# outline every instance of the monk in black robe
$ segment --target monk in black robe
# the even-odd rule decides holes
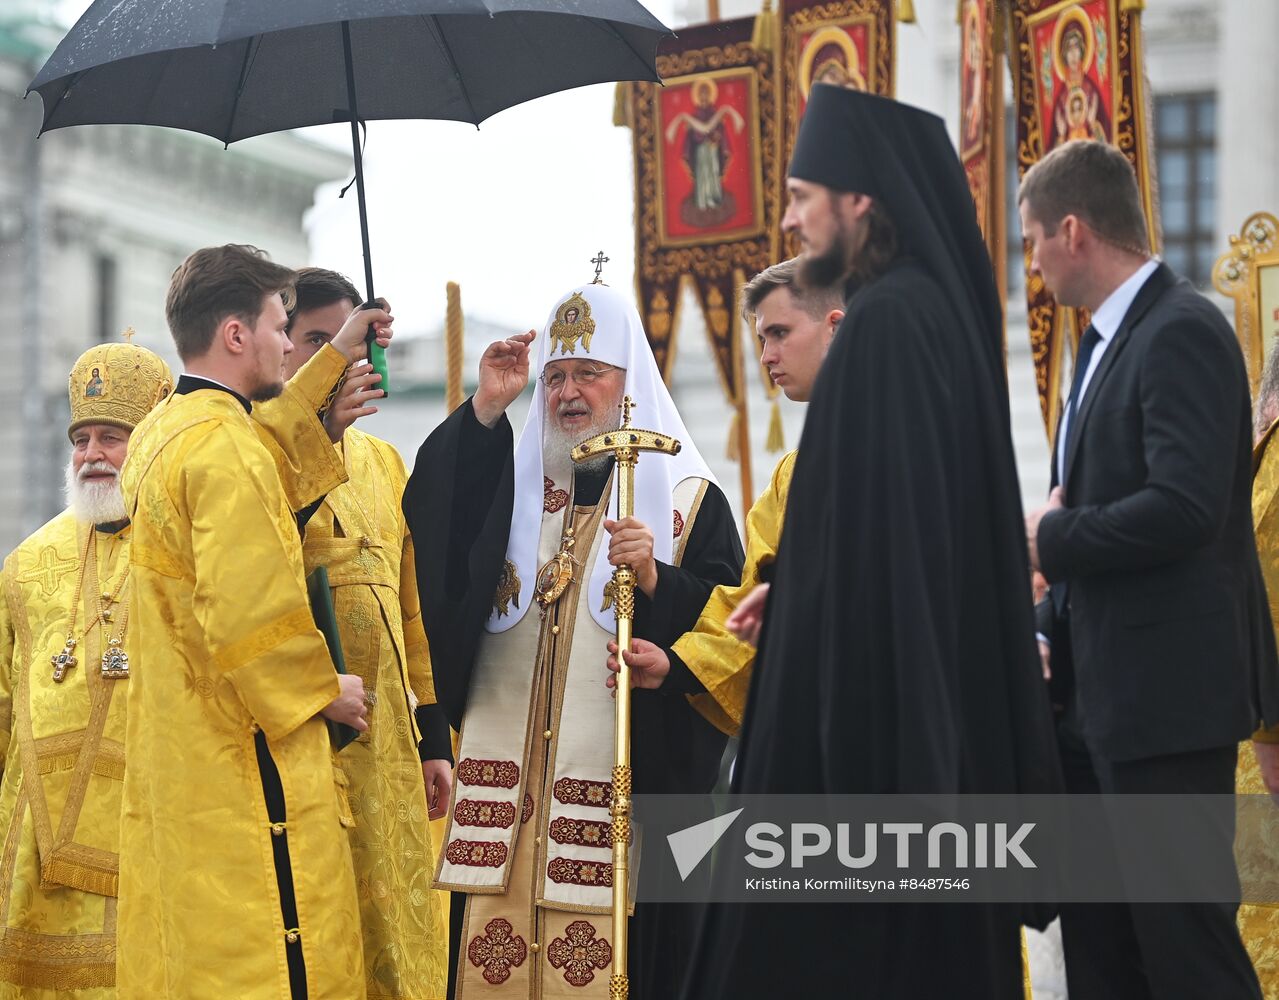
[[[789,171],[786,228],[798,231],[804,247],[804,280],[819,284],[848,280],[847,311],[816,384],[799,449],[734,775],[736,793],[848,794],[1053,792],[1059,788],[1049,706],[1035,647],[1028,562],[1010,432],[999,299],[962,170],[940,119],[881,97],[820,85],[814,86]],[[716,905],[708,908],[684,998],[767,996],[1011,1000],[1022,997],[1019,923],[1049,917],[1013,906],[939,903]]]
[[[540,341],[533,405],[518,445],[504,411],[529,382],[531,333],[491,345],[482,359],[478,391],[431,434],[421,448],[403,500],[414,543],[437,696],[453,727],[462,731],[454,807],[436,884],[454,891],[450,993],[474,978],[486,997],[607,996],[611,952],[611,843],[607,838],[613,744],[611,692],[605,687],[607,650],[614,623],[607,586],[609,565],[627,561],[638,573],[634,635],[667,644],[693,626],[713,587],[739,578],[744,554],[728,504],[690,440],[659,375],[632,303],[602,284],[576,289],[556,306]],[[726,738],[691,707],[687,696],[704,690],[687,670],[669,690],[634,692],[632,757],[635,793],[708,793],[716,781]],[[670,1000],[687,965],[697,913],[687,906],[639,904],[629,926],[630,996],[647,1000]],[[635,423],[682,440],[679,456],[643,456],[636,471],[636,516],[618,521],[611,507],[612,458],[595,467],[575,467],[566,459],[572,444],[619,425],[622,392],[636,400]]]

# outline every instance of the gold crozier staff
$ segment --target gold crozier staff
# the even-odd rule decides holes
[[[630,756],[631,710],[630,668],[620,651],[630,651],[637,575],[629,564],[621,564],[615,568],[606,595],[612,597],[616,611],[616,638],[619,668],[616,687],[613,784],[611,808],[613,864],[612,906],[613,942],[610,996],[613,1000],[624,1000],[629,994],[627,932],[629,889],[630,802],[632,783]],[[618,490],[618,519],[632,517],[635,467],[641,450],[676,455],[681,449],[680,441],[658,433],[631,427],[632,398],[627,394],[622,401],[623,421],[618,429],[587,439],[572,451],[574,462],[581,462],[610,452],[616,460]]]

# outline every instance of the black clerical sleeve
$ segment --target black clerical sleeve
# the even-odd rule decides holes
[[[694,626],[714,586],[739,582],[744,554],[728,501],[714,484],[707,487],[700,509],[692,523],[679,568],[658,561],[658,583],[652,599],[637,591],[634,635],[665,647]],[[680,685],[674,684],[654,690],[633,690],[632,754],[636,792],[644,793],[707,793],[715,785],[726,737],[691,706]]]
[[[432,665],[437,697],[451,725],[460,730],[472,664],[505,557],[513,502],[513,433],[505,415],[493,430],[478,422],[469,399],[436,428],[421,446],[404,494],[403,509],[415,545],[417,575],[425,629],[431,645]]]

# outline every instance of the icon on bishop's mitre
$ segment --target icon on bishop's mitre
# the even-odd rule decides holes
[[[103,396],[105,387],[105,383],[100,374],[100,368],[94,367],[91,371],[91,376],[85,385],[84,398],[93,398]]]

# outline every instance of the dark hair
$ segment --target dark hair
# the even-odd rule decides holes
[[[289,328],[291,329],[295,318],[300,312],[325,307],[344,300],[349,300],[353,306],[360,304],[362,300],[358,291],[351,281],[339,272],[317,267],[305,267],[297,270],[294,285],[294,301],[289,310]]]
[[[176,269],[171,279],[166,301],[166,318],[179,355],[184,362],[208,353],[218,326],[230,316],[250,325],[256,324],[268,295],[282,294],[287,309],[291,299],[294,271],[270,261],[265,252],[253,246],[229,244],[223,246],[204,248],[193,253]]]
[[[1019,201],[1027,206],[1030,215],[1043,226],[1047,235],[1053,235],[1064,217],[1075,214],[1103,241],[1135,254],[1146,255],[1149,248],[1148,232],[1135,172],[1126,157],[1114,146],[1096,140],[1073,140],[1055,149],[1027,171],[1021,182]]]
[[[800,258],[792,258],[768,267],[754,276],[742,289],[742,316],[748,321],[754,317],[763,301],[776,290],[782,288],[788,288],[797,306],[814,319],[822,317],[831,310],[842,309],[844,305],[842,289],[837,286],[806,286],[799,281]]]
[[[873,199],[867,218],[869,228],[865,242],[854,258],[851,277],[864,283],[875,280],[887,270],[889,264],[899,256],[899,245],[896,226],[891,217],[878,199]]]

